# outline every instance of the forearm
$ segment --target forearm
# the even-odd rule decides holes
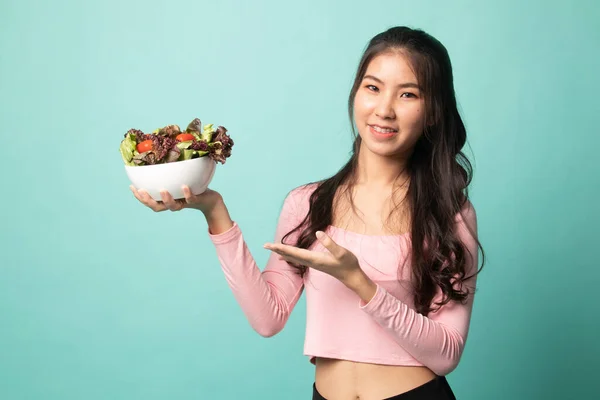
[[[360,269],[342,281],[347,287],[355,292],[365,304],[369,302],[374,296],[377,290],[377,285]]]
[[[271,336],[280,331],[287,321],[292,306],[297,300],[302,288],[295,282],[278,272],[261,272],[237,227],[233,231],[225,232],[228,236],[233,232],[238,231],[226,243],[216,243],[217,255],[227,282],[231,289],[233,294],[254,330],[266,337]]]
[[[224,203],[218,202],[210,211],[205,213],[208,224],[210,237],[215,246],[219,261],[225,274],[226,279],[236,298],[254,329],[264,336],[271,336],[282,329],[302,292],[303,280],[289,264],[279,259],[275,254],[271,254],[264,270],[261,272],[244,239],[240,228],[230,217]],[[288,198],[285,203],[279,219],[275,236],[278,241],[298,223],[293,207],[293,202]]]
[[[363,273],[357,274],[345,283],[351,289],[361,298],[360,306],[366,312],[381,326],[388,331],[397,343],[414,357],[439,375],[445,375],[450,372],[456,367],[463,351],[466,337],[452,326],[422,315],[377,285]],[[451,304],[446,306],[452,308],[457,320],[467,324],[470,313],[470,305]]]
[[[227,231],[233,226],[233,222],[231,218],[228,210],[224,202],[220,201],[209,211],[204,213],[207,223],[209,231],[212,235],[217,235]]]

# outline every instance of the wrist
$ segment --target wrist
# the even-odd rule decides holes
[[[201,210],[205,216],[209,230],[210,234],[219,234],[224,232],[228,230],[233,226],[233,222],[230,217],[229,213],[224,203],[220,203],[209,210]]]
[[[217,199],[213,199],[210,201],[205,201],[196,203],[188,204],[187,208],[198,210],[202,212],[207,218],[211,218],[211,214],[219,214],[223,208],[226,208],[224,202],[223,198],[219,196]]]
[[[377,284],[366,275],[362,269],[359,269],[354,272],[348,275],[346,279],[343,282],[347,287],[353,291],[367,304],[374,296],[377,290]]]

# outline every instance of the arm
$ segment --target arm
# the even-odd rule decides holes
[[[271,253],[264,271],[260,271],[246,244],[239,226],[234,221],[229,224],[218,222],[219,218],[209,221],[209,235],[216,248],[217,255],[228,283],[236,299],[254,330],[264,337],[270,337],[281,331],[286,323],[303,290],[303,280],[287,262],[280,260],[277,254]],[[274,241],[279,242],[284,235],[295,227],[299,220],[293,191],[285,199],[276,229]],[[288,237],[286,241],[294,241],[297,236],[297,232]]]
[[[393,296],[380,286],[364,276],[357,278],[352,288],[361,298],[359,305],[362,310],[370,315],[379,324],[392,335],[399,344],[417,360],[439,375],[446,375],[456,368],[463,352],[468,333],[473,302],[473,296],[476,285],[476,276],[463,283],[470,289],[470,294],[465,304],[454,302],[448,303],[435,312],[431,312],[427,318]],[[464,220],[458,216],[458,234],[461,239],[471,254],[470,263],[467,267],[467,277],[476,272],[478,263],[478,251],[477,244],[467,228],[468,224],[474,232],[477,232],[477,222],[474,208],[469,208],[465,213]],[[433,300],[437,301],[441,300],[442,293],[440,289]]]

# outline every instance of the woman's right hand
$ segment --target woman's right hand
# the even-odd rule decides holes
[[[192,194],[188,186],[182,187],[185,198],[175,200],[168,191],[161,191],[162,201],[156,201],[144,190],[138,190],[132,185],[129,186],[134,195],[140,202],[154,211],[159,212],[167,210],[174,211],[178,211],[187,208],[191,208],[200,210],[208,217],[216,207],[223,202],[222,196],[216,191],[209,189],[198,195]]]

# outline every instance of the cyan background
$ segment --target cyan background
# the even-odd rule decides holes
[[[397,24],[425,29],[446,44],[454,64],[457,95],[467,127],[476,175],[470,192],[478,212],[480,235],[489,259],[482,273],[467,346],[460,366],[447,377],[460,400],[592,399],[598,396],[596,369],[600,353],[598,238],[600,185],[598,177],[600,62],[600,3],[592,1],[301,1],[73,1],[0,0],[0,121],[2,134],[0,232],[0,398],[8,400],[135,399],[309,399],[314,369],[302,354],[305,308],[302,298],[283,333],[267,340],[252,332],[226,284],[200,213],[189,211],[155,214],[133,199],[117,147],[125,131],[133,127],[149,130],[172,123],[183,125],[195,117],[226,126],[236,143],[232,157],[218,169],[211,187],[221,192],[261,267],[269,255],[261,246],[271,239],[284,196],[292,187],[333,174],[348,157],[351,141],[346,112],[347,96],[360,55],[371,36]]]

